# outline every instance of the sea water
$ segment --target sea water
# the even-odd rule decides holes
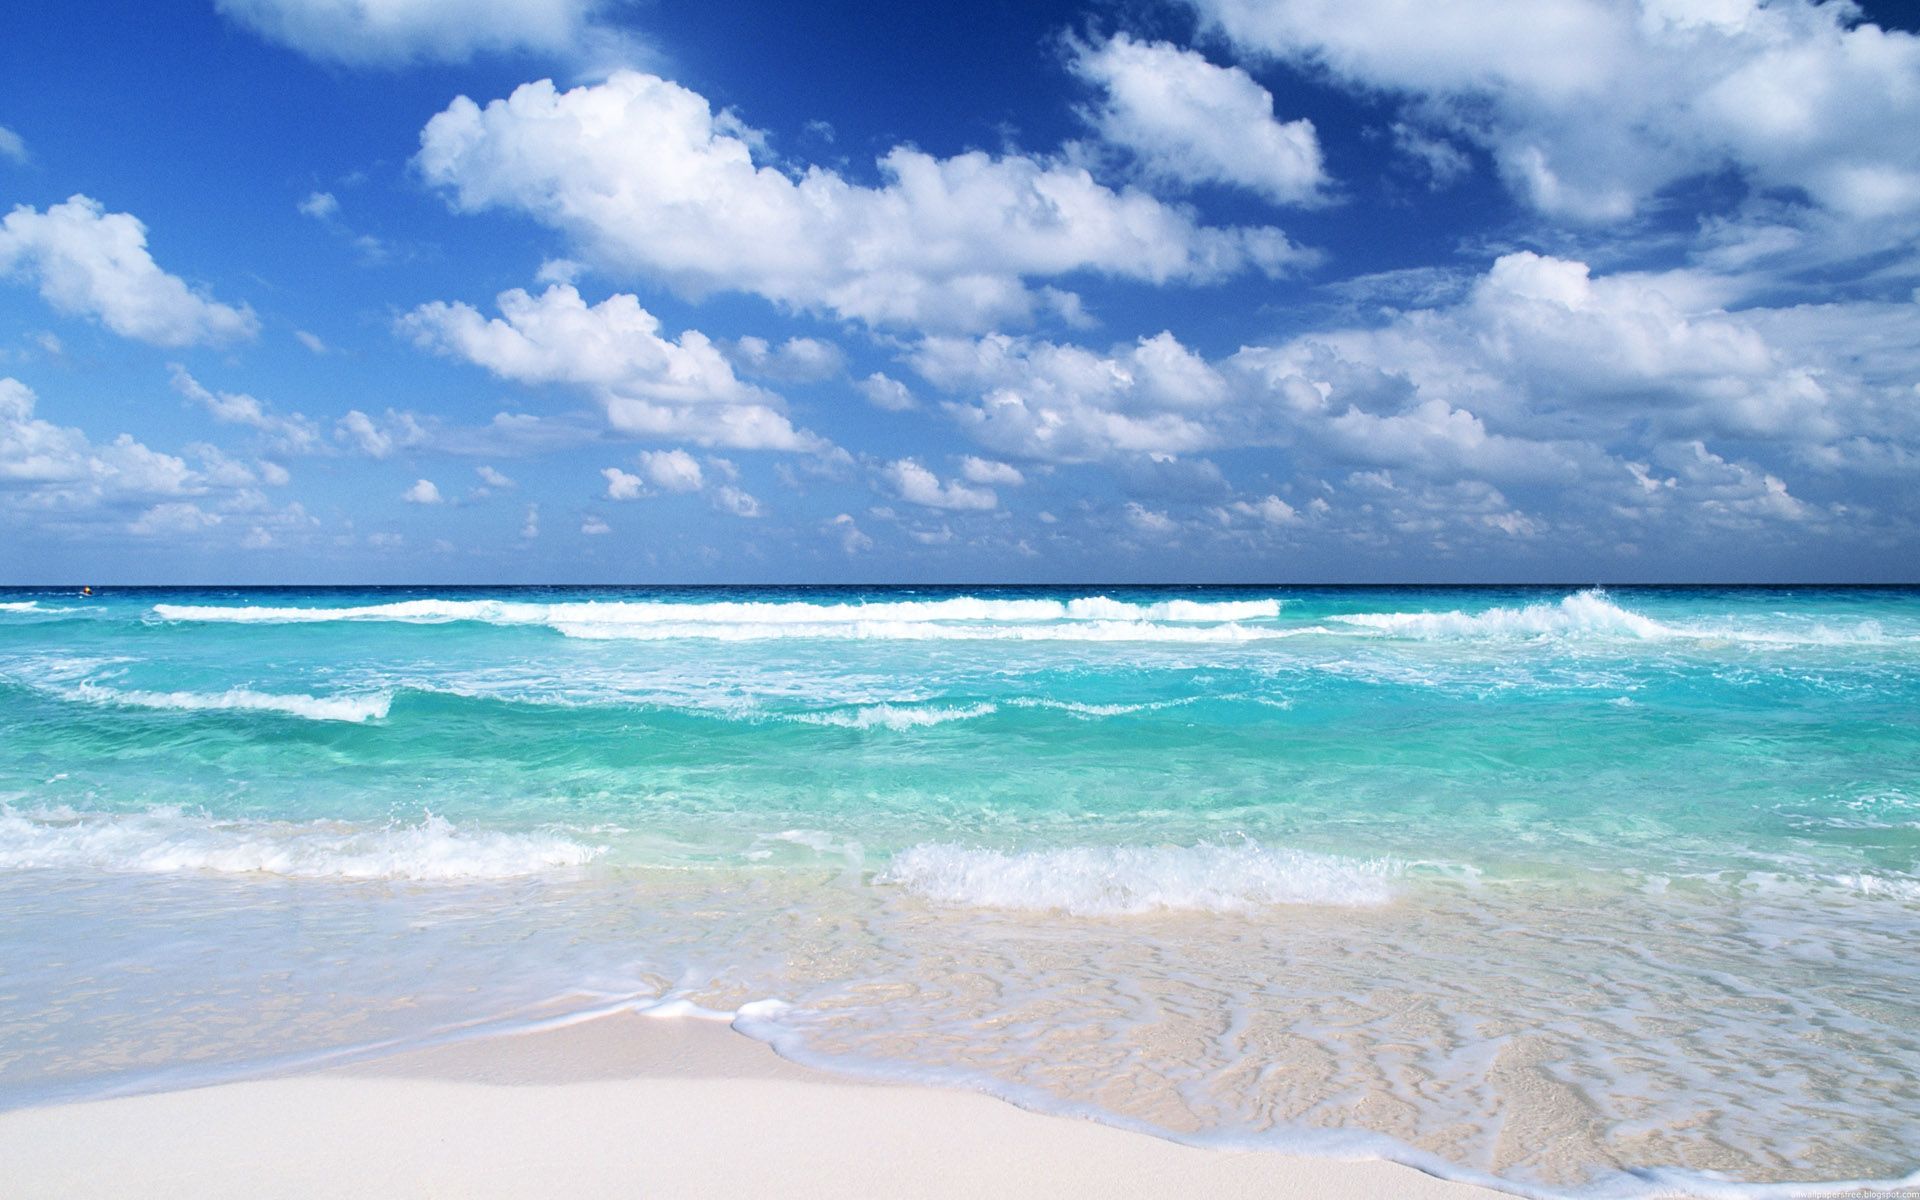
[[[1199,1143],[1386,1157],[1531,1194],[1633,1194],[1914,1178],[1920,1148],[1920,591],[1892,589],[439,589],[0,592],[0,1104],[21,1105],[193,1083],[623,1009],[717,1012],[801,1062],[888,1077],[951,1084]]]

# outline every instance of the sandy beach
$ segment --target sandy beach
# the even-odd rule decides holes
[[[20,1110],[0,1115],[0,1157],[10,1197],[713,1196],[778,1195],[796,1197],[928,1196],[1393,1198],[1459,1200],[1496,1194],[1379,1161],[1339,1162],[1199,1149],[1086,1121],[1030,1113],[983,1094],[856,1081],[803,1068],[715,1022],[616,1015],[540,1033],[463,1042],[311,1073],[156,1094]]]

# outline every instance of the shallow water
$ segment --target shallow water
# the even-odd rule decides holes
[[[0,594],[0,1103],[154,1087],[615,1003],[689,998],[811,1063],[989,1088],[1018,1101],[1204,1141],[1389,1156],[1531,1192],[1646,1193],[1661,1183],[1896,1180],[1920,1160],[1920,647],[1920,592],[1894,589],[1121,589],[1117,590],[444,589]]]

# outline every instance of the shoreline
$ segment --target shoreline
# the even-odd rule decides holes
[[[789,1062],[764,1044],[709,1019],[619,1014],[540,1031],[450,1042],[339,1066],[173,1091],[0,1112],[0,1152],[11,1197],[487,1196],[491,1197],[667,1195],[1169,1197],[1486,1200],[1503,1194],[1377,1159],[1347,1161],[1195,1147],[1082,1119],[1031,1112],[983,1093],[844,1077]]]

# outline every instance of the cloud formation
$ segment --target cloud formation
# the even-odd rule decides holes
[[[604,271],[658,281],[694,297],[722,291],[749,292],[790,307],[886,326],[970,329],[1029,319],[1048,303],[1077,312],[1077,302],[1030,288],[1028,281],[1084,272],[1156,283],[1211,283],[1248,269],[1279,275],[1304,255],[1277,228],[1203,228],[1189,213],[1136,190],[1109,190],[1081,167],[1023,156],[971,152],[943,159],[896,146],[878,161],[881,186],[862,186],[825,167],[811,166],[794,177],[755,157],[766,138],[688,89],[652,75],[622,70],[603,83],[560,92],[550,81],[527,84],[483,107],[462,96],[426,125],[416,163],[459,211],[514,209],[569,235],[585,258]]]
[[[357,66],[393,66],[416,60],[464,61],[480,53],[527,52],[574,56],[608,35],[595,23],[601,0],[214,0],[217,10],[263,37],[315,59]]]
[[[42,212],[26,205],[16,206],[0,224],[0,272],[35,283],[46,302],[62,314],[92,317],[119,335],[160,346],[215,345],[253,338],[259,327],[251,308],[220,303],[160,268],[147,249],[146,227],[130,213],[108,213],[98,201],[79,194]]]
[[[1148,174],[1185,184],[1215,183],[1245,188],[1283,205],[1317,201],[1328,182],[1314,125],[1304,118],[1282,123],[1274,118],[1272,96],[1240,68],[1215,66],[1198,53],[1162,41],[1140,42],[1120,33],[1100,45],[1077,45],[1072,64],[1077,74],[1100,89],[1104,97],[1085,114],[1105,141],[1130,151]]]
[[[1758,186],[1804,190],[1815,203],[1850,218],[1920,213],[1920,74],[1920,37],[1863,23],[1854,5],[1803,0],[1496,0],[1467,8],[1386,0],[1189,0],[1201,15],[1247,54],[1280,59],[1357,87],[1404,96],[1414,123],[1484,146],[1515,193],[1544,213],[1586,221],[1615,221],[1631,216],[1667,185],[1731,165]]]
[[[630,294],[616,294],[590,307],[572,285],[555,284],[537,297],[517,288],[496,297],[501,316],[489,319],[465,303],[432,302],[402,317],[399,327],[420,345],[471,362],[497,376],[530,385],[563,384],[585,388],[600,400],[614,429],[634,435],[748,449],[815,451],[827,448],[826,440],[791,425],[779,396],[739,379],[727,357],[701,332],[689,329],[673,340],[661,335],[661,323]]]

